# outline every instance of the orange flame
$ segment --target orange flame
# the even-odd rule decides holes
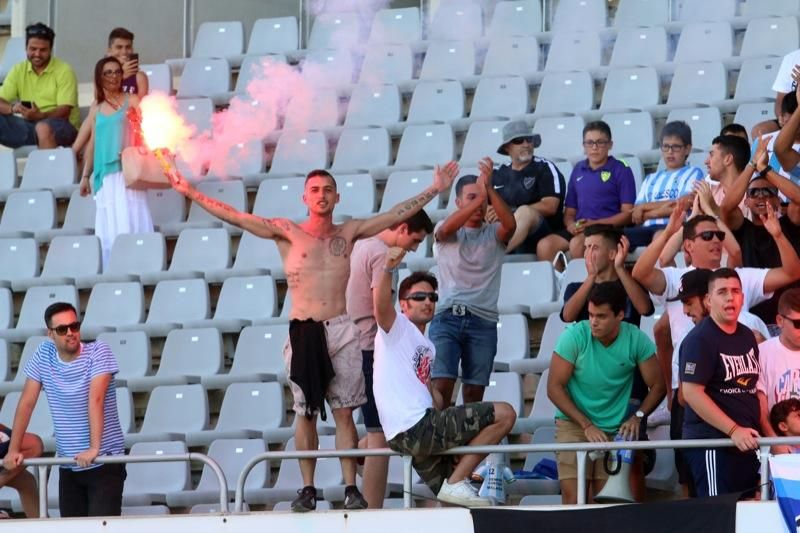
[[[189,126],[176,110],[174,100],[162,93],[155,92],[148,95],[141,101],[140,106],[142,115],[141,130],[145,143],[150,150],[165,148],[174,153],[189,139],[193,132],[193,128]]]

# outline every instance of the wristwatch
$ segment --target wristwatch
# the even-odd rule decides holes
[[[635,412],[635,416],[641,420],[642,419],[646,416],[644,412],[642,410],[638,410]]]

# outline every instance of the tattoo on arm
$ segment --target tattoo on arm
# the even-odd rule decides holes
[[[396,215],[401,216],[418,207],[418,206],[427,204],[430,200],[434,198],[438,193],[435,189],[431,189],[424,192],[417,197],[412,199],[407,202],[397,210]]]

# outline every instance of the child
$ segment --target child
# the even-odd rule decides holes
[[[777,435],[782,436],[800,436],[800,399],[794,398],[791,398],[775,403],[770,412],[770,422]],[[792,453],[800,453],[800,445],[790,446]]]

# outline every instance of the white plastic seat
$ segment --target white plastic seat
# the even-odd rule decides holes
[[[354,48],[358,43],[361,36],[361,28],[358,13],[322,13],[316,16],[311,26],[311,30],[308,40],[308,50],[323,49],[333,49],[348,50]]]
[[[539,71],[540,55],[540,49],[538,41],[535,36],[494,36],[491,40],[484,61],[481,73],[482,76],[533,76]]]
[[[669,21],[669,4],[659,0],[620,0],[617,6],[613,23],[613,26],[618,28],[635,27],[651,27],[662,26]]]
[[[273,240],[257,237],[248,232],[243,232],[234,262],[229,272],[230,275],[270,275],[276,279],[286,280],[282,262],[277,246]],[[211,273],[212,278],[216,273]]]
[[[282,383],[287,383],[285,365],[283,358],[283,347],[288,335],[288,324],[249,326],[242,329],[237,342],[232,366],[228,374],[208,375],[203,377],[202,382],[208,389],[223,389],[230,386],[234,383],[249,383],[278,380]]]
[[[603,46],[599,34],[592,32],[570,32],[566,31],[554,34],[544,69],[549,72],[560,71],[581,71],[601,66],[601,57]]]
[[[27,432],[33,433],[42,438],[46,452],[53,451],[55,442],[54,437],[54,429],[46,392],[42,389],[34,408],[27,428]],[[6,394],[0,407],[0,423],[10,428],[12,427],[16,411],[21,395],[21,391],[13,391]]]
[[[187,323],[187,327],[213,327],[225,333],[237,333],[244,327],[252,324],[254,320],[271,318],[277,314],[277,290],[273,278],[267,275],[261,276],[232,276],[224,280],[217,302],[213,318],[199,321],[191,321]],[[216,276],[218,280],[222,276]]]
[[[238,179],[217,180],[211,179],[204,179],[196,185],[197,190],[208,197],[229,205],[239,211],[247,211],[247,195],[243,181]],[[160,231],[167,236],[179,235],[184,229],[207,229],[224,227],[229,233],[238,234],[242,231],[237,227],[224,222],[207,211],[198,203],[192,202],[190,206],[188,216],[185,222],[168,223],[160,225]],[[258,146],[253,149],[259,150]]]
[[[273,70],[277,64],[286,64],[286,58],[281,55],[270,55],[261,54],[257,55],[248,55],[243,58],[239,72],[231,99],[233,100],[234,94],[242,96],[246,94],[249,86],[253,82],[268,79]]]
[[[495,6],[490,25],[487,31],[487,37],[492,38],[499,36],[511,35],[515,36],[524,35],[532,35],[543,30],[542,25],[542,17],[541,2],[537,0],[514,0],[512,1],[499,1]]]
[[[678,64],[675,69],[667,102],[668,107],[675,107],[698,104],[706,104],[725,100],[727,95],[727,76],[724,65],[718,62],[710,62],[706,63],[690,63]]]
[[[133,444],[145,442],[172,441],[180,441],[184,443],[186,433],[207,429],[209,421],[209,409],[205,389],[199,384],[189,384],[185,385],[170,385],[158,386],[153,389],[150,395],[141,429],[138,433],[126,435],[126,444]]]
[[[800,9],[800,0],[748,0],[741,5],[742,15],[749,17],[764,16],[772,16],[795,15]]]
[[[146,74],[148,81],[148,89],[150,93],[160,92],[168,95],[172,93],[172,77],[169,66],[164,62],[159,64],[146,64],[140,65],[140,70]]]
[[[669,48],[666,30],[661,26],[645,28],[623,28],[619,30],[611,56],[609,66],[614,67],[635,67],[656,65],[667,61]]]
[[[653,119],[649,112],[637,112],[633,113],[613,113],[603,115],[602,120],[608,124],[613,132],[615,153],[634,155],[644,151],[652,150],[655,142],[655,136]]]
[[[297,50],[299,41],[298,23],[296,16],[280,17],[257,19],[253,25],[247,47],[246,54],[251,55],[279,54]]]
[[[336,215],[350,216],[354,218],[367,218],[376,212],[377,193],[374,179],[367,173],[361,174],[337,174],[338,191],[340,196],[340,200],[336,207]]]
[[[4,287],[0,287],[0,329],[8,329],[13,326],[14,314],[13,296],[9,288]],[[7,364],[8,361],[7,355],[7,346],[5,340],[0,339],[0,358],[1,360],[4,356]],[[3,371],[0,365],[0,378],[2,375]],[[6,363],[5,367],[8,371],[8,366]]]
[[[187,124],[194,129],[193,132],[194,136],[199,136],[205,133],[210,133],[212,128],[212,122],[211,118],[214,111],[214,104],[210,98],[185,98],[177,101],[176,104],[177,111],[184,119]]]
[[[185,279],[181,280],[162,280],[156,286],[152,298],[147,318],[144,324],[140,324],[133,326],[120,326],[121,330],[128,331],[133,329],[146,331],[151,337],[164,337],[174,329],[180,328],[182,324],[189,321],[208,318],[210,314],[210,300],[208,287],[203,279]]]
[[[410,123],[419,122],[449,122],[463,117],[465,102],[464,89],[459,81],[450,80],[446,81],[423,81],[416,86],[412,95],[406,120]]]
[[[678,474],[675,466],[674,449],[657,449],[655,464],[652,471],[645,477],[646,487],[666,491],[675,490],[678,483]],[[655,427],[647,428],[648,439],[652,441],[659,440],[670,440],[669,426],[664,425]]]
[[[490,154],[495,163],[502,164],[509,161],[508,157],[496,153],[497,148],[502,142],[502,130],[507,121],[503,120],[501,121],[475,121],[471,123],[467,132],[459,161],[461,167],[476,167],[478,162],[484,157]]]
[[[452,127],[448,124],[427,124],[425,125],[411,125],[406,128],[401,138],[394,167],[418,168],[428,166],[443,165],[454,159],[455,139]]]
[[[35,237],[39,240],[38,232],[46,232],[55,228],[56,218],[56,205],[55,198],[52,192],[48,190],[38,191],[16,191],[11,193],[6,200],[0,222],[0,237]]]
[[[522,374],[538,374],[543,372],[549,368],[552,353],[559,337],[568,324],[564,322],[560,319],[560,311],[551,313],[548,317],[537,354],[534,358],[521,361],[515,361],[509,365],[510,370]]]
[[[336,127],[339,122],[339,99],[335,90],[331,89],[320,88],[314,90],[310,98],[293,98],[288,105],[283,126],[284,130],[306,131],[310,129],[322,129]]]
[[[13,66],[27,59],[26,54],[26,47],[24,37],[10,37],[6,43],[3,51],[2,58],[0,58],[0,82],[5,79],[6,76]]]
[[[231,247],[230,236],[227,230],[223,228],[189,228],[181,231],[176,244],[168,271],[160,272],[142,273],[140,277],[143,283],[151,285],[163,280],[173,279],[186,279],[203,275],[207,272],[215,271],[228,268],[231,263]]]
[[[556,4],[553,25],[553,31],[594,31],[604,29],[607,25],[607,9],[605,0],[561,0]]]
[[[514,488],[515,492],[519,490],[526,494],[533,494],[537,496],[526,496],[529,498],[541,498],[552,496],[559,499],[554,503],[559,504],[561,503],[559,480],[541,479],[522,479],[518,487]],[[552,417],[549,424],[538,427],[533,433],[532,442],[536,444],[544,444],[555,443],[555,431],[554,420]],[[544,459],[548,459],[556,462],[555,452],[528,452],[524,465],[524,470],[528,471],[532,471],[539,462]]]
[[[373,20],[369,38],[370,44],[379,43],[404,43],[411,44],[421,39],[420,7],[406,7],[404,8],[382,9],[377,12]]]
[[[626,68],[614,69],[609,72],[604,88],[600,106],[600,110],[611,110],[620,111],[628,109],[643,109],[660,104],[660,87],[658,74],[653,67],[641,67],[639,68]]]
[[[143,275],[164,271],[166,267],[166,241],[162,233],[148,233],[146,234],[121,234],[115,240],[106,270],[102,276],[95,280],[80,278],[81,285],[88,286],[99,280],[115,280],[124,279],[131,275],[138,278]]]
[[[227,60],[218,58],[190,58],[184,67],[177,91],[177,98],[211,97],[231,90],[231,69]]]
[[[749,22],[743,38],[739,56],[744,58],[749,57],[758,57],[771,55],[784,56],[797,48],[800,41],[800,29],[797,18],[793,16],[778,18],[773,17],[754,19]]]
[[[253,214],[264,217],[283,217],[293,219],[297,219],[305,217],[307,213],[307,207],[302,202],[305,178],[277,178],[263,181],[259,186],[253,208]]]
[[[0,240],[0,278],[7,286],[17,280],[22,280],[32,278],[38,275],[39,271],[39,247],[35,240],[31,238],[5,238]]]
[[[28,157],[19,186],[20,190],[37,190],[44,189],[51,190],[56,198],[69,198],[73,190],[77,188],[77,165],[74,153],[70,148],[63,148],[59,148],[34,150]]]
[[[506,314],[499,316],[497,327],[497,350],[494,362],[494,370],[499,371],[505,371],[509,369],[508,362],[529,358],[530,344],[527,320],[520,314]]]
[[[0,150],[0,191],[9,191],[13,189],[17,186],[18,177],[17,172],[17,165],[16,156],[13,150]]]
[[[428,47],[419,76],[421,80],[435,80],[468,78],[475,75],[476,64],[474,44],[470,41],[432,41]]]
[[[147,196],[148,206],[154,225],[157,229],[162,225],[171,223],[182,222],[186,220],[187,210],[188,212],[186,199],[183,195],[171,188],[169,189],[151,189],[147,191]]]
[[[594,86],[592,78],[587,71],[579,72],[549,73],[544,75],[534,110],[537,116],[567,113],[580,113],[592,109],[594,101]]]
[[[81,236],[57,236],[51,242],[39,277],[16,280],[11,283],[15,291],[24,291],[33,286],[75,284],[77,279],[84,276],[91,276],[99,274],[101,269],[101,256],[99,239],[93,235],[85,235]]]
[[[227,22],[205,22],[200,24],[194,41],[191,58],[214,58],[234,56],[241,54],[244,48],[244,35],[243,24],[239,21],[231,21]]]
[[[690,127],[692,131],[692,147],[696,149],[705,150],[710,149],[712,145],[712,140],[719,135],[719,132],[722,127],[722,117],[719,109],[715,107],[704,107],[698,108],[675,109],[671,110],[667,118],[667,122],[677,121],[678,120],[686,122]]]
[[[528,417],[517,421],[520,427],[524,426],[524,432],[533,433],[540,427],[545,427],[554,425],[554,420],[556,412],[556,407],[549,398],[547,394],[547,383],[549,376],[549,369],[545,368],[541,375],[535,394],[532,411]]]
[[[509,119],[528,112],[529,106],[529,90],[524,78],[517,76],[497,77],[483,78],[479,81],[474,94],[469,114],[470,122],[474,120],[495,120],[499,118]]]
[[[331,168],[334,173],[349,172],[367,172],[373,168],[388,165],[391,152],[391,140],[386,128],[364,127],[358,128],[346,128],[341,132]]]
[[[734,118],[734,122],[742,125],[746,128],[748,132],[751,132],[753,126],[763,121],[775,119],[774,102],[760,102],[758,103],[745,103],[738,106]]]
[[[471,0],[464,0],[459,2],[441,2],[438,8],[434,13],[428,33],[428,37],[433,40],[466,40],[473,41],[483,36],[483,17],[480,4]]]
[[[133,325],[142,323],[145,318],[145,304],[144,293],[141,283],[135,282],[125,282],[97,283],[92,287],[82,324],[82,334],[96,336],[104,329],[113,328],[124,325]]]
[[[0,383],[0,396],[4,396],[9,393],[15,391],[22,391],[26,378],[24,371],[25,366],[30,358],[39,346],[49,338],[42,334],[40,335],[33,335],[25,339],[19,340],[24,344],[20,356],[18,366],[13,378],[10,375],[10,368],[6,365],[6,379]],[[10,414],[12,423],[13,421],[14,411]],[[3,341],[7,348],[10,341]],[[6,356],[10,355],[6,352]],[[12,425],[6,424],[10,427]]]
[[[705,0],[677,0],[674,5],[676,16],[675,20],[682,21],[714,21],[731,19],[736,16],[738,0],[716,0],[712,3]]]
[[[124,434],[132,433],[135,428],[135,418],[133,400],[130,390],[125,387],[116,386],[115,389],[117,408],[121,428]]]
[[[744,59],[741,66],[735,89],[735,100],[739,101],[771,99],[775,98],[775,92],[772,88],[772,83],[779,69],[781,61],[781,57],[761,57],[755,58]]]
[[[303,77],[310,83],[318,87],[332,87],[336,88],[348,86],[353,82],[354,62],[349,50],[339,48],[335,50],[322,49],[309,51],[306,56],[302,68]]]
[[[359,83],[373,87],[377,85],[407,82],[412,79],[414,64],[414,59],[411,48],[408,44],[382,43],[384,44],[371,44],[367,49],[363,64],[360,72]]]
[[[344,123],[345,127],[387,126],[400,121],[401,101],[400,92],[397,86],[393,84],[376,85],[358,85],[353,88],[348,105]]]
[[[132,377],[137,378],[150,374],[151,368],[150,341],[145,331],[129,331],[127,332],[104,332],[97,335],[97,340],[105,342],[114,354],[119,366],[119,371],[115,376],[118,381],[124,381]]]
[[[542,142],[536,153],[547,158],[562,158],[566,159],[577,158],[583,155],[582,144],[582,132],[584,125],[584,119],[580,117],[545,117],[537,120],[533,128],[533,132],[541,136]]]
[[[79,307],[77,290],[74,285],[52,285],[50,286],[36,286],[28,289],[25,294],[15,328],[7,330],[0,330],[0,336],[12,342],[24,342],[29,336],[46,334],[46,327],[44,321],[44,311],[51,304],[57,302],[66,302],[72,304],[77,310]]]
[[[383,195],[379,212],[386,212],[398,203],[419,193],[428,187],[433,184],[433,176],[431,171],[395,171],[389,175]],[[428,206],[430,208],[437,208],[438,206],[435,198],[433,203]]]
[[[259,175],[253,179],[262,179],[265,168],[266,156],[263,143],[260,139],[253,139],[232,145],[228,152],[220,157],[212,158],[208,174],[223,178],[249,178],[254,175]]]
[[[269,176],[296,175],[306,175],[311,169],[328,167],[328,152],[327,141],[324,134],[318,131],[297,132],[293,131],[285,131],[281,135],[277,143],[269,171]]]
[[[725,60],[733,56],[733,30],[730,24],[726,22],[698,22],[687,24],[683,29],[680,36],[674,58],[675,63],[688,62]]]
[[[552,263],[545,261],[537,262],[503,263],[501,273],[501,283],[498,304],[498,308],[501,313],[522,313],[535,318],[546,316],[549,312],[542,315],[542,310],[547,307],[555,301],[556,293],[555,277]]]
[[[156,502],[162,503],[166,502],[166,493],[189,489],[190,485],[190,464],[187,460],[173,462],[151,462],[133,463],[126,465],[127,476],[123,491],[123,505],[130,506],[150,505]],[[186,454],[188,450],[185,443],[176,441],[170,442],[140,442],[133,445],[130,450],[130,455],[167,455]]]
[[[79,235],[94,234],[96,211],[96,201],[89,195],[81,197],[79,189],[74,189],[70,197],[63,223],[61,227],[50,231],[44,231],[38,232],[44,240],[52,240],[53,237],[60,235]]]

